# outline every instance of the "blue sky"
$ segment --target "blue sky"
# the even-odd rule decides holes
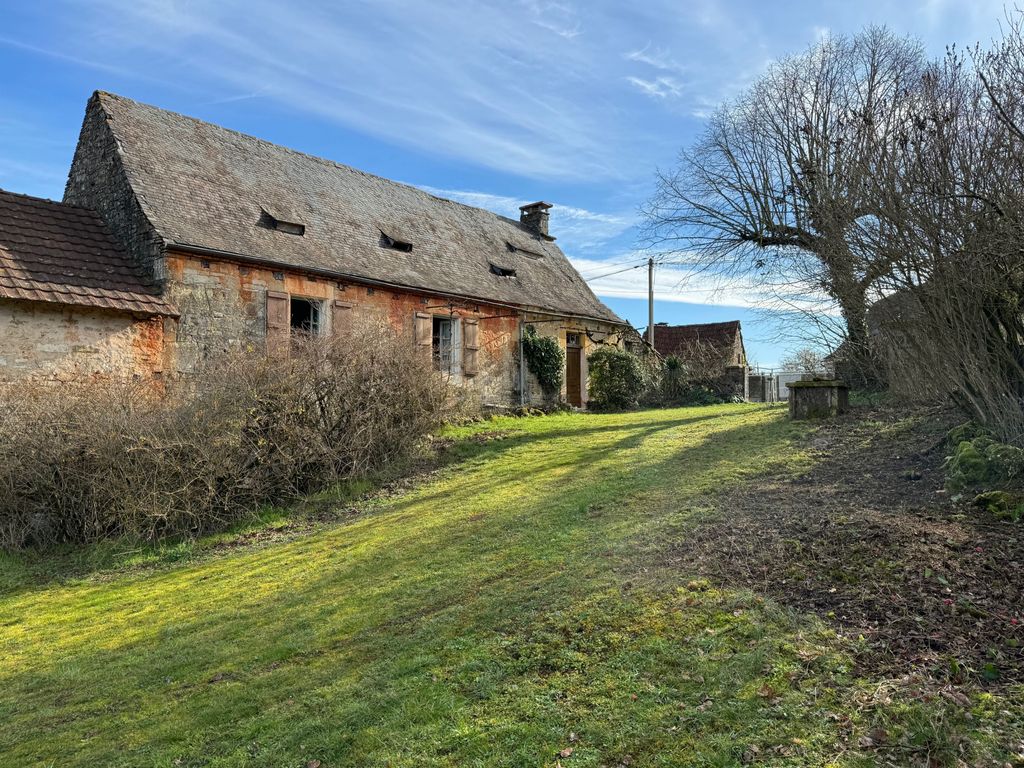
[[[918,2],[794,2],[641,0],[633,3],[512,0],[497,2],[389,0],[326,2],[251,0],[54,0],[26,4],[5,0],[0,39],[0,188],[60,199],[86,101],[93,89],[104,89],[200,118],[508,215],[524,202],[543,199],[553,203],[551,231],[585,276],[599,276],[644,257],[636,251],[637,209],[651,193],[655,168],[669,166],[717,103],[737,93],[774,59],[807,46],[823,34],[853,32],[872,22],[920,37],[936,56],[949,44],[990,40],[1004,11],[1002,2],[937,0]],[[656,320],[674,323],[741,319],[752,360],[771,367],[794,342],[778,338],[779,326],[754,309],[757,296],[738,287],[725,291],[667,265],[658,269]],[[640,268],[590,282],[611,307],[639,327],[646,325],[646,276]]]

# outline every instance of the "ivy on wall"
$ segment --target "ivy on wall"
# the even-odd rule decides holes
[[[540,385],[547,395],[558,392],[561,388],[565,363],[564,354],[557,340],[552,337],[539,335],[534,326],[529,325],[524,328],[523,339],[523,350],[528,368],[537,378]]]

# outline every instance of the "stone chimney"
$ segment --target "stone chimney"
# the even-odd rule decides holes
[[[520,219],[521,223],[536,233],[548,239],[555,239],[548,234],[548,229],[549,215],[548,210],[553,206],[549,203],[541,201],[525,205],[520,207],[521,215]]]

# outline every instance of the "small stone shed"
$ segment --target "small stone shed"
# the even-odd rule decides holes
[[[722,374],[715,388],[724,396],[739,396],[746,399],[750,396],[747,379],[748,367],[740,320],[713,323],[670,325],[666,323],[656,323],[654,327],[654,348],[664,357],[674,355],[684,358],[696,353],[703,359],[715,354],[721,359],[715,362],[721,364]]]
[[[146,275],[117,243],[97,213],[75,206],[0,190],[0,382],[26,379],[75,380],[120,377],[160,379],[166,363],[165,327],[178,313],[160,293],[159,286]]]

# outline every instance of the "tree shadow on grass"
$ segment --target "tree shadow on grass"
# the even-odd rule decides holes
[[[265,546],[312,533],[326,526],[346,524],[372,506],[366,497],[402,495],[430,481],[441,470],[457,470],[463,464],[493,461],[506,452],[539,442],[556,447],[561,439],[585,440],[599,433],[624,432],[631,436],[608,446],[604,453],[633,445],[655,431],[677,428],[714,419],[734,417],[738,414],[702,411],[678,411],[674,417],[630,423],[640,413],[600,414],[601,424],[589,428],[572,425],[531,431],[503,431],[497,436],[488,431],[474,433],[460,439],[439,441],[434,451],[415,467],[393,469],[391,478],[357,479],[291,503],[290,507],[268,507],[220,533],[206,534],[200,537],[170,539],[155,543],[116,539],[89,545],[73,545],[14,553],[0,553],[0,600],[65,581],[82,579],[107,572],[116,573],[149,568],[172,567],[207,556],[216,551],[249,546]],[[537,468],[542,472],[557,467],[557,462]]]
[[[664,419],[635,428],[597,430],[590,441],[565,439],[565,456],[534,456],[532,439],[515,446],[495,446],[487,461],[387,503],[368,517],[264,550],[236,554],[166,572],[138,575],[122,582],[86,584],[8,602],[2,613],[8,656],[0,676],[6,694],[0,708],[0,751],[23,758],[52,756],[73,743],[82,760],[101,761],[113,751],[157,739],[164,755],[199,752],[227,755],[252,734],[275,733],[275,755],[297,755],[299,739],[325,739],[339,764],[357,764],[355,750],[369,748],[378,722],[399,729],[404,721],[415,721],[428,751],[458,719],[470,717],[475,699],[458,686],[436,685],[429,670],[463,663],[478,644],[516,643],[552,610],[565,611],[598,591],[617,588],[606,553],[642,532],[657,511],[644,507],[648,500],[686,502],[693,490],[713,485],[717,476],[760,472],[766,451],[782,454],[791,434],[781,423],[763,433],[773,444],[749,439],[747,419]],[[502,727],[537,748],[550,737],[545,728],[534,732],[523,710]],[[495,673],[504,689],[536,673],[508,658]],[[347,736],[317,736],[311,722],[326,716],[333,731]],[[588,631],[601,635],[624,630],[600,617]],[[56,730],[44,741],[24,738],[44,725]],[[601,678],[613,673],[599,653],[593,671]],[[368,680],[387,690],[358,693]],[[59,636],[39,635],[63,619]],[[11,646],[14,636],[32,641],[32,648]],[[83,732],[99,735],[81,743]],[[116,693],[105,683],[116,679]]]

